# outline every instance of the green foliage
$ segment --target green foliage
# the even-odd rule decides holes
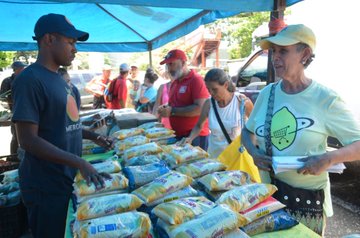
[[[34,62],[37,57],[38,51],[16,51],[15,54],[15,59],[18,60],[25,61],[27,63]]]
[[[15,56],[15,52],[5,51],[0,51],[0,69],[3,68],[10,66],[12,64],[14,56]]]
[[[265,22],[268,22],[270,18],[270,12],[256,12],[254,13],[243,13],[236,16],[218,21],[212,24],[207,25],[206,27],[212,27],[221,28],[222,32],[223,38],[229,42],[229,51],[231,59],[242,58],[247,57],[251,53],[253,49],[252,40],[252,34],[255,29]]]

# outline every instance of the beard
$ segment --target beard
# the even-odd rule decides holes
[[[180,79],[183,75],[183,73],[182,69],[176,69],[178,70],[169,72],[171,76],[174,80]]]

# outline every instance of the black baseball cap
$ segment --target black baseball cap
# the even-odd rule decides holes
[[[32,39],[37,40],[39,39],[43,36],[48,33],[57,33],[67,37],[76,39],[79,41],[86,41],[89,37],[89,33],[81,31],[76,29],[70,21],[63,15],[51,13],[50,14],[44,15],[39,18],[35,25],[34,31],[35,35]]]

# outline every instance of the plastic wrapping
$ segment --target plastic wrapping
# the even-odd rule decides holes
[[[128,179],[123,175],[119,173],[115,174],[111,174],[112,179],[105,179],[105,187],[100,189],[96,189],[95,185],[92,183],[89,187],[84,179],[74,184],[74,192],[77,197],[79,197],[97,193],[101,193],[116,190],[120,190],[124,189],[128,187]]]
[[[198,179],[197,178],[198,183],[204,187],[209,191],[226,191],[238,186],[251,183],[250,176],[245,172],[243,172],[238,170],[235,170],[231,171],[225,171],[215,172],[204,176]]]
[[[102,173],[104,172],[109,174],[121,172],[121,167],[119,162],[117,160],[113,160],[109,159],[110,160],[106,160],[103,162],[92,164],[92,166],[96,169],[98,173]],[[84,179],[79,171],[78,171],[75,177],[75,182],[79,182],[79,181]]]
[[[77,219],[81,221],[82,220],[95,218],[103,216],[111,215],[117,213],[121,213],[129,211],[134,210],[141,206],[144,203],[136,196],[131,194],[126,193],[122,194],[115,194],[92,198],[80,203],[77,209],[76,214]]]
[[[249,184],[238,187],[235,188],[222,194],[216,202],[218,204],[225,204],[229,206],[233,211],[240,212],[250,208],[259,203],[263,201],[272,195],[277,190],[276,186],[271,184],[257,183]]]
[[[205,175],[211,173],[225,170],[226,166],[220,162],[215,160],[209,159],[203,159],[187,164],[183,165],[175,169],[177,171],[187,175],[193,178],[197,178]]]
[[[165,162],[160,161],[162,162],[155,163],[139,166],[130,166],[124,167],[123,171],[125,175],[129,180],[129,190],[133,190],[139,187],[152,181],[156,178],[160,176],[169,172],[170,172],[170,169],[166,166]]]
[[[140,212],[132,211],[130,212],[122,213],[93,219],[84,221],[75,221],[74,227],[74,231],[78,236],[80,238],[94,238],[115,237],[119,238],[138,237],[140,238],[147,237],[150,232],[151,227],[151,223],[149,218],[147,214]]]
[[[151,182],[131,192],[136,195],[145,202],[146,205],[169,194],[187,186],[191,184],[192,178],[182,174],[175,171],[170,171],[170,172],[155,179]]]
[[[164,221],[172,225],[181,224],[194,218],[200,215],[216,206],[216,204],[210,201],[204,197],[186,197],[188,198],[183,198],[157,205],[152,211],[155,215]]]

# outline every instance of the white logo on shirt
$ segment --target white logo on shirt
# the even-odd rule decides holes
[[[185,86],[181,86],[179,90],[179,93],[185,93],[187,88],[187,86],[183,85]]]

